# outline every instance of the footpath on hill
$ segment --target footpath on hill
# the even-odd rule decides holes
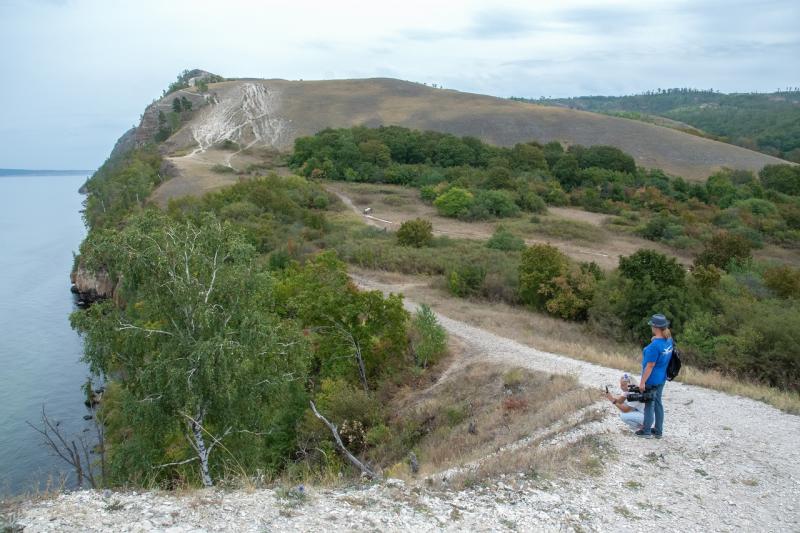
[[[362,486],[331,488],[306,488],[299,498],[271,489],[237,490],[200,490],[182,493],[82,491],[24,504],[16,520],[28,531],[322,531],[335,530],[438,531],[618,531],[633,527],[672,531],[800,531],[800,417],[787,414],[760,402],[684,384],[670,383],[665,390],[666,422],[663,440],[644,440],[633,436],[617,418],[614,407],[605,403],[606,418],[583,429],[603,434],[618,452],[605,460],[603,474],[575,479],[555,479],[545,482],[511,474],[465,490],[437,490],[420,481],[416,486],[396,480]],[[457,365],[484,361],[548,372],[574,374],[583,385],[597,387],[617,382],[620,371],[546,352],[439,314],[440,323],[467,348]],[[361,288],[402,293],[403,286],[382,282],[362,273],[352,277]],[[405,300],[406,308],[415,311],[417,302]]]
[[[603,529],[624,527],[627,522],[626,508],[632,517],[652,520],[651,525],[681,530],[800,530],[800,417],[782,412],[764,403],[673,381],[665,388],[666,421],[663,440],[647,440],[634,437],[616,420],[614,408],[609,405],[609,418],[618,426],[608,434],[618,451],[618,457],[600,477],[573,483],[574,499],[587,502],[597,514]],[[524,367],[543,372],[573,374],[586,387],[600,387],[618,382],[621,371],[539,350],[462,322],[455,317],[438,314],[438,319],[448,332],[472,348],[469,353],[481,361]],[[353,278],[361,288],[401,293],[397,287],[361,275]],[[406,309],[414,311],[418,304],[405,300]]]

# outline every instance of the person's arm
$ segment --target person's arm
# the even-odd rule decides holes
[[[652,372],[658,360],[658,349],[652,343],[646,347],[643,352],[643,369],[639,387],[642,392],[644,392],[646,387],[646,383]]]
[[[640,383],[639,387],[641,391],[645,391],[646,385],[647,380],[651,374],[655,365],[655,362],[648,362],[646,365],[641,377]]]
[[[627,397],[624,395],[618,397],[608,393],[607,397],[620,411],[625,412],[629,412],[633,409],[627,405],[623,404]]]

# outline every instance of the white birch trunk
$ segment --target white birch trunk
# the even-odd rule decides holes
[[[199,459],[202,482],[205,487],[210,487],[214,485],[210,475],[209,464],[209,451],[206,446],[202,431],[202,425],[204,416],[204,412],[200,411],[195,419],[193,419],[188,423],[192,432],[194,441],[194,447]]]

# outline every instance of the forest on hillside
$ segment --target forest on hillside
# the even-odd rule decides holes
[[[623,96],[585,96],[579,97],[529,100],[524,98],[514,98],[546,105],[562,106],[650,122],[654,115],[684,123],[700,130],[712,138],[800,163],[800,92],[797,88],[771,93],[742,93],[724,94],[716,91],[681,88],[673,88]]]

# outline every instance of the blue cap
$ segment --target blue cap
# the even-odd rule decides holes
[[[662,314],[654,314],[648,322],[648,325],[659,328],[665,328],[669,327],[670,323],[668,319]]]

